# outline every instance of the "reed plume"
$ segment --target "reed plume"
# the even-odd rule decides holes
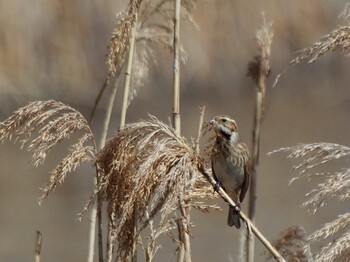
[[[129,6],[127,11],[123,11],[118,14],[116,18],[117,22],[115,27],[112,33],[112,36],[108,46],[108,53],[106,62],[108,66],[108,78],[108,82],[112,76],[115,76],[116,72],[120,72],[124,66],[126,54],[129,48],[130,40],[131,36],[131,32],[136,20],[136,17],[142,3],[142,0],[130,0]]]
[[[44,162],[48,154],[53,147],[64,140],[70,139],[73,134],[79,131],[80,137],[77,142],[70,147],[67,156],[51,171],[49,181],[42,189],[43,193],[39,200],[40,205],[44,199],[46,199],[50,192],[54,190],[58,184],[62,184],[67,174],[76,170],[82,162],[94,162],[96,149],[93,135],[85,118],[76,110],[60,102],[51,100],[47,101],[41,101],[33,102],[26,106],[19,109],[11,116],[6,120],[0,124],[0,142],[13,139],[20,142],[22,150],[25,147],[27,151],[32,153],[32,164],[36,167]]]
[[[305,195],[307,198],[302,205],[306,207],[314,214],[320,208],[326,204],[332,199],[339,201],[347,201],[350,197],[350,169],[348,168],[332,173],[312,173],[312,169],[319,166],[334,160],[342,158],[346,159],[350,159],[350,148],[342,145],[327,143],[315,143],[313,144],[302,144],[297,146],[278,149],[270,153],[281,152],[289,152],[288,158],[294,158],[298,159],[303,158],[300,164],[293,167],[299,171],[299,175],[291,180],[292,181],[305,177],[309,179],[316,177],[324,178],[323,182],[319,183],[318,186]],[[308,241],[315,242],[323,240],[345,231],[340,237],[336,237],[318,251],[313,254],[315,261],[342,261],[350,253],[350,233],[346,229],[350,223],[350,213],[346,213],[340,215],[331,222],[327,223],[320,229],[315,232],[308,237]]]
[[[312,261],[309,244],[308,241],[305,230],[302,226],[293,226],[289,228],[282,232],[280,238],[272,243],[275,247],[286,260],[290,262],[308,262]],[[273,259],[270,254],[267,260]]]
[[[153,230],[153,241],[151,236],[148,247],[144,244],[147,256],[152,257],[157,250],[155,240],[160,234],[171,234],[175,224],[175,218],[173,214],[179,207],[179,203],[188,202],[194,207],[207,212],[212,206],[201,203],[201,199],[212,197],[212,190],[205,186],[205,181],[199,174],[198,167],[201,161],[193,149],[187,143],[185,139],[177,135],[173,129],[159,121],[154,116],[147,121],[142,121],[127,125],[114,136],[98,154],[96,163],[101,175],[94,194],[99,193],[107,202],[107,209],[111,222],[111,244],[117,244],[116,261],[125,261],[130,259],[133,229],[133,210],[137,211],[139,228],[136,237],[141,237],[140,232],[148,226]],[[160,220],[156,226],[153,220],[160,213]],[[91,204],[92,198],[86,207]],[[108,250],[110,254],[114,250]]]
[[[292,60],[289,64],[298,64],[302,62],[312,63],[327,53],[331,51],[340,51],[347,56],[350,54],[348,50],[350,46],[350,26],[340,26],[329,34],[321,38],[318,42],[314,43],[311,47],[303,49],[304,50],[299,51],[297,57]]]

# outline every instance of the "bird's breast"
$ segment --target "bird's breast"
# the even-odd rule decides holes
[[[215,173],[216,178],[219,180],[225,189],[227,191],[231,192],[236,191],[242,186],[244,179],[244,167],[240,167],[231,162],[224,159],[217,158],[213,158],[215,159],[212,159],[213,168]]]

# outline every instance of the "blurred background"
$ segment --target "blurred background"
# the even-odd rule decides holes
[[[303,225],[308,234],[350,208],[332,201],[313,216],[300,206],[304,199],[304,195],[317,185],[318,180],[300,180],[289,186],[289,181],[295,174],[292,169],[293,162],[278,154],[267,157],[266,153],[275,149],[300,143],[329,142],[347,145],[350,140],[349,114],[350,110],[350,60],[338,53],[328,54],[312,64],[288,65],[298,50],[310,46],[344,22],[339,16],[347,1],[285,1],[271,0],[267,1],[251,0],[245,1],[213,0],[197,6],[194,17],[201,30],[196,29],[189,23],[182,22],[181,40],[188,54],[187,62],[181,68],[181,99],[182,133],[189,139],[196,136],[200,106],[206,106],[206,121],[217,114],[228,114],[237,120],[242,140],[251,145],[255,92],[254,82],[246,76],[248,61],[257,54],[255,34],[261,23],[263,11],[267,21],[273,21],[274,40],[272,44],[271,73],[268,85],[265,120],[262,128],[260,164],[258,168],[258,181],[256,223],[268,239],[276,239],[283,230],[292,225]],[[68,104],[89,116],[96,96],[107,74],[105,61],[109,39],[115,23],[115,15],[126,7],[128,1],[24,0],[2,0],[0,6],[0,122],[10,116],[14,110],[36,100],[55,99]],[[39,188],[47,182],[49,171],[53,169],[65,153],[65,143],[52,151],[44,166],[34,169],[30,163],[30,155],[20,150],[18,145],[6,143],[0,146],[0,261],[31,261],[34,257],[35,231],[40,230],[43,235],[42,261],[85,261],[87,252],[89,217],[88,213],[80,223],[76,218],[92,192],[93,170],[89,165],[84,166],[75,174],[68,177],[62,187],[58,188],[40,208],[36,200],[41,194]],[[193,261],[236,261],[239,231],[226,227],[227,207],[222,201],[218,200],[225,211],[205,214],[193,210],[192,221],[194,225],[192,247]],[[129,107],[127,122],[132,122],[147,117],[148,112],[166,122],[171,117],[172,55],[161,47],[155,46],[158,64],[150,63],[149,76]],[[164,244],[154,261],[177,261],[171,240],[164,240]],[[98,138],[100,134],[104,106],[110,91],[106,91],[92,128]],[[109,137],[118,129],[121,92],[119,88]],[[264,248],[257,242],[256,261],[264,261]],[[349,163],[336,162],[330,170],[339,170]],[[271,88],[276,75],[284,72],[275,88]]]

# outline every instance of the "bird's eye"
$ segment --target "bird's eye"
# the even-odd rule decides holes
[[[227,120],[226,118],[222,118],[224,119],[222,120],[224,123],[228,121]]]

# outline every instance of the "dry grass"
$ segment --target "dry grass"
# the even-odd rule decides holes
[[[301,163],[293,167],[300,172],[298,176],[292,179],[291,183],[295,180],[304,177],[311,179],[317,176],[323,178],[323,181],[315,188],[306,194],[307,199],[304,201],[303,206],[308,208],[313,214],[331,199],[341,202],[346,201],[350,198],[350,168],[346,168],[332,173],[324,173],[312,172],[312,169],[333,160],[342,158],[346,159],[350,159],[350,148],[342,145],[327,143],[315,143],[311,144],[302,144],[294,147],[282,148],[273,152],[289,152],[288,158],[301,159]],[[329,243],[314,253],[312,258],[316,261],[348,261],[350,253],[350,233],[346,231],[350,221],[349,213],[345,213],[340,215],[332,221],[323,225],[323,227],[312,234],[308,237],[308,241],[315,242],[334,237]],[[303,62],[312,63],[329,52],[339,50],[347,56],[349,55],[350,39],[350,28],[347,24],[346,26],[340,26],[332,32],[321,39],[310,47],[300,51],[298,56],[290,62],[296,64]],[[349,3],[346,5],[341,15],[348,23],[349,17]],[[346,232],[339,236],[344,231]]]
[[[62,184],[67,174],[74,171],[84,161],[95,162],[99,173],[99,180],[93,195],[84,211],[90,206],[94,197],[99,193],[107,202],[107,211],[112,222],[111,227],[112,243],[117,247],[116,261],[124,261],[129,259],[133,240],[133,209],[138,212],[138,230],[135,237],[141,240],[141,245],[144,249],[146,261],[151,261],[159,248],[156,240],[163,234],[169,235],[178,244],[174,233],[180,204],[193,207],[204,212],[219,208],[214,205],[205,205],[204,200],[215,197],[212,189],[200,173],[199,168],[203,163],[193,148],[171,128],[153,117],[148,121],[142,121],[128,125],[117,133],[96,156],[93,136],[86,120],[80,113],[68,106],[56,101],[50,100],[34,102],[18,110],[0,125],[0,141],[19,140],[22,146],[32,153],[34,166],[43,164],[50,150],[60,142],[71,138],[72,134],[80,130],[81,136],[71,147],[69,153],[50,174],[49,182],[43,189],[43,193],[40,202],[48,196],[58,184]],[[149,233],[141,235],[141,231],[147,228]],[[93,142],[93,146],[85,145],[89,142]]]
[[[117,22],[112,34],[111,40],[108,45],[108,53],[106,62],[108,66],[108,72],[107,83],[113,76],[118,75],[124,66],[126,55],[129,49],[132,29],[136,25],[136,41],[137,45],[135,49],[135,58],[133,62],[132,87],[129,98],[129,103],[134,97],[139,87],[143,85],[149,70],[149,58],[156,62],[155,55],[150,43],[153,43],[162,45],[171,52],[173,52],[173,21],[174,5],[171,0],[145,1],[147,0],[130,0],[127,10],[117,14]],[[192,16],[198,4],[199,0],[195,1],[182,1],[182,17],[196,25]],[[186,59],[186,54],[183,48],[181,48],[181,60],[183,63]]]
[[[170,0],[130,0],[129,4],[126,10],[122,11],[116,15],[116,21],[108,47],[108,52],[106,62],[108,69],[108,73],[106,79],[97,96],[90,118],[90,122],[94,116],[97,106],[105,90],[109,85],[112,79],[115,77],[119,78],[126,63],[126,56],[130,47],[130,41],[132,33],[132,28],[135,27],[136,33],[136,40],[135,54],[132,64],[132,68],[130,91],[128,97],[128,105],[136,97],[138,89],[143,86],[148,75],[150,62],[157,63],[156,56],[153,49],[154,44],[162,46],[172,53],[174,48],[173,41],[174,30],[173,23],[174,3]],[[196,0],[194,1],[182,1],[182,19],[191,22],[194,26],[198,28],[192,16],[197,6],[202,0]],[[180,46],[180,61],[184,63],[187,57],[184,47]]]
[[[39,203],[41,203],[58,184],[62,184],[67,174],[74,171],[84,161],[94,162],[95,158],[95,146],[92,133],[86,120],[78,111],[60,102],[51,100],[47,101],[41,101],[33,102],[26,106],[17,110],[12,116],[0,124],[0,142],[13,139],[21,143],[21,149],[25,148],[32,153],[32,161],[35,166],[43,164],[50,150],[59,143],[70,138],[76,131],[82,131],[82,134],[78,141],[69,148],[70,152],[56,167],[50,174],[50,179],[46,186],[42,188],[43,194],[40,198]],[[89,143],[94,145],[86,145]]]
[[[272,243],[275,247],[280,253],[286,261],[291,262],[308,262],[312,260],[307,237],[304,228],[300,226],[294,226],[289,228],[282,232],[280,238]],[[273,257],[269,256],[268,260],[271,260]]]
[[[207,199],[213,196],[211,188],[206,186],[206,182],[199,173],[198,167],[201,163],[200,159],[192,148],[187,143],[185,139],[176,135],[173,129],[159,121],[155,117],[151,117],[149,121],[142,121],[128,125],[116,134],[97,155],[97,164],[101,174],[95,193],[100,193],[107,202],[108,214],[112,222],[110,230],[112,238],[110,243],[117,245],[116,256],[116,261],[125,261],[130,259],[133,229],[133,213],[135,209],[138,215],[138,231],[136,237],[140,237],[140,233],[144,228],[149,227],[151,232],[143,246],[147,257],[151,258],[157,250],[156,239],[163,234],[170,234],[174,228],[176,216],[174,212],[179,208],[179,203],[188,203],[192,206],[203,211],[207,211],[213,207],[201,203],[201,199]],[[154,217],[159,214],[160,218],[158,223],[154,223]],[[90,205],[90,201],[86,208]]]
[[[327,53],[331,51],[336,51],[340,50],[343,53],[348,56],[349,52],[348,50],[350,46],[350,26],[340,26],[329,34],[325,36],[317,42],[310,47],[302,50],[298,52],[298,56],[289,63],[293,64],[297,64],[303,62],[312,63]]]
[[[290,182],[303,177],[312,178],[318,176],[324,177],[324,181],[319,183],[317,187],[306,194],[307,200],[302,204],[314,213],[321,207],[325,205],[329,200],[334,199],[338,201],[347,201],[350,197],[350,169],[348,168],[338,172],[323,174],[325,173],[312,173],[311,169],[318,166],[329,162],[329,161],[341,158],[350,159],[350,148],[338,144],[322,143],[316,143],[312,144],[304,144],[292,147],[282,148],[273,152],[289,152],[288,158],[303,158],[300,164],[294,167],[296,170],[300,170],[299,175]],[[315,261],[346,261],[342,258],[349,254],[349,250],[350,236],[349,232],[345,232],[343,235],[330,241],[327,245],[314,254]],[[350,222],[349,212],[341,215],[336,219],[331,222],[327,223],[320,229],[309,236],[308,239],[313,242],[322,240],[340,233],[346,230]]]
[[[117,22],[115,27],[112,33],[112,36],[108,46],[108,53],[106,62],[108,66],[108,74],[107,81],[118,72],[118,75],[124,66],[126,54],[129,48],[130,39],[131,35],[131,31],[135,23],[138,12],[142,3],[142,0],[130,0],[127,12],[123,12],[125,11],[119,13],[116,18]]]

